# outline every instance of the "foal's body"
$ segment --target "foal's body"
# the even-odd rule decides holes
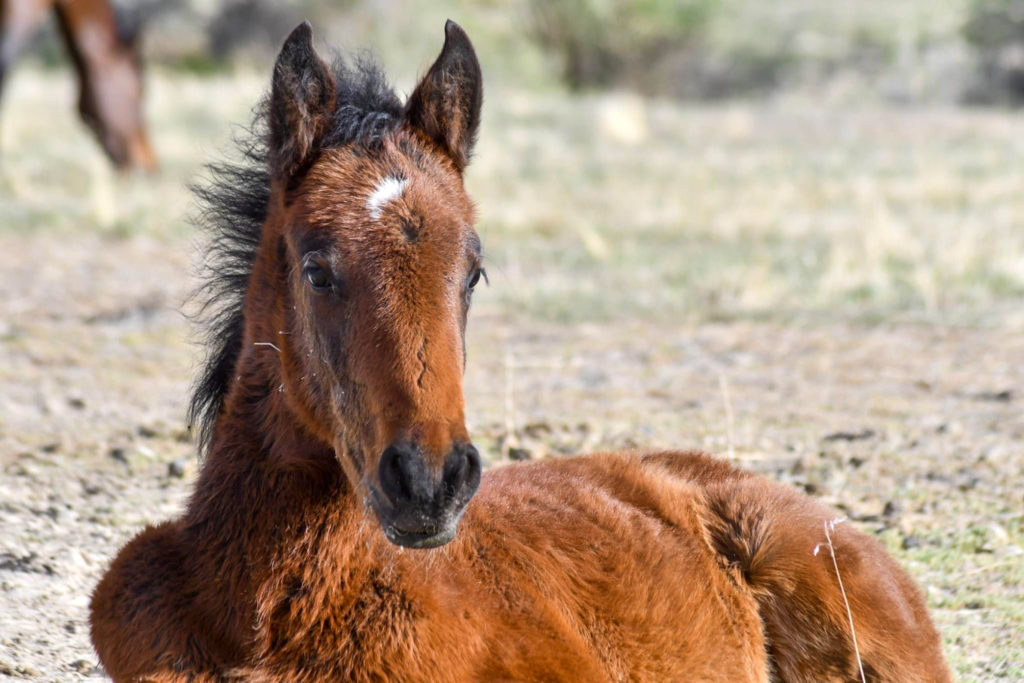
[[[149,530],[125,549],[114,570],[129,579],[98,587],[96,600],[104,600],[109,590],[146,593],[146,605],[127,602],[125,612],[97,622],[98,643],[105,622],[131,635],[114,646],[119,652],[100,652],[102,660],[137,659],[112,675],[119,681],[152,671],[152,661],[163,660],[160,676],[176,681],[176,670],[214,674],[234,668],[287,680],[673,680],[764,680],[766,669],[764,642],[752,592],[727,571],[710,546],[702,520],[708,513],[697,486],[647,458],[613,455],[503,468],[489,474],[463,519],[458,537],[445,547],[426,551],[401,550],[387,542],[358,506],[342,494],[341,472],[325,487],[321,472],[312,483],[308,473],[281,474],[269,485],[282,490],[252,493],[267,500],[296,500],[290,488],[312,493],[302,507],[287,509],[264,503],[258,511],[234,504],[213,510],[218,537],[228,528],[248,541],[247,564],[232,570],[203,534],[210,520],[189,519]],[[663,456],[683,470],[718,466],[701,455],[675,454]],[[152,590],[166,593],[166,600],[152,601]]]
[[[831,536],[849,610],[828,548],[820,553],[831,513],[791,490],[695,453],[607,454],[505,467],[484,475],[465,426],[462,385],[465,327],[473,288],[483,277],[481,248],[462,178],[477,129],[482,97],[479,65],[466,34],[449,22],[442,53],[403,106],[373,70],[328,69],[312,48],[309,25],[297,27],[281,49],[265,110],[266,144],[245,148],[253,166],[215,168],[221,182],[204,192],[213,231],[212,350],[191,404],[207,438],[203,469],[182,519],[145,530],[122,550],[92,596],[92,636],[103,665],[116,680],[197,681],[232,677],[287,681],[379,680],[412,681],[540,680],[849,681],[859,676],[852,618],[865,674],[876,680],[947,680],[938,638],[915,586],[875,541],[842,525]]]
[[[215,679],[223,672],[282,680],[628,680],[762,681],[773,671],[784,681],[856,680],[858,665],[828,548],[816,553],[831,513],[788,488],[761,480],[699,453],[668,452],[645,454],[606,454],[506,467],[488,473],[462,521],[459,536],[446,547],[425,551],[401,550],[385,540],[361,505],[345,495],[342,473],[326,462],[324,471],[260,472],[268,463],[247,456],[228,477],[207,470],[195,496],[208,502],[204,513],[147,530],[125,548],[94,600],[118,606],[117,612],[93,617],[102,660],[124,664],[109,672],[119,681],[147,673],[153,680],[184,681],[199,673]],[[862,660],[875,680],[948,681],[937,637],[916,588],[874,540],[840,525],[831,536],[851,604]],[[226,533],[245,540],[245,565],[234,563],[220,540]],[[143,596],[118,603],[114,593]],[[266,501],[253,508],[238,501]]]

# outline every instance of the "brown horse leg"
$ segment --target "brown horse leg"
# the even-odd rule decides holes
[[[0,95],[2,92],[5,74],[25,45],[40,27],[52,5],[54,0],[0,0]]]
[[[951,681],[943,659],[939,636],[931,622],[920,590],[876,540],[843,523],[830,527],[831,547],[827,540],[825,526],[835,514],[788,487],[753,477],[723,481],[708,485],[709,529],[715,546],[728,563],[739,569],[755,593],[769,646],[769,655],[777,678],[784,681],[860,681],[860,672],[853,639],[855,634],[865,678],[870,681]]]
[[[103,665],[114,680],[177,681],[218,681],[215,658],[205,644],[215,642],[196,619],[193,610],[194,592],[187,570],[187,551],[181,545],[179,528],[172,522],[153,527],[148,527],[123,548],[94,592],[90,607],[92,639]]]
[[[118,33],[115,9],[109,0],[56,0],[54,7],[61,33],[77,73],[79,84],[79,112],[82,119],[97,137],[108,156],[121,169],[136,167],[148,170],[155,170],[156,159],[148,140],[142,114],[142,87],[140,66],[135,45],[125,43]]]

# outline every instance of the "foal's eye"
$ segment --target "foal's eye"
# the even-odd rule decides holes
[[[304,269],[304,275],[307,281],[313,290],[319,293],[328,292],[332,287],[331,278],[329,274],[323,267],[316,263],[308,263]]]
[[[485,271],[481,268],[476,268],[470,275],[467,284],[467,290],[473,290],[483,276],[486,280],[486,275]]]

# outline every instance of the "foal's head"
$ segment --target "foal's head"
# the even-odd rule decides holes
[[[246,327],[253,334],[267,334],[279,350],[281,393],[290,414],[321,441],[332,446],[354,490],[370,504],[390,541],[409,547],[434,547],[454,538],[458,520],[480,483],[480,459],[466,432],[462,387],[465,323],[472,293],[482,275],[480,242],[473,228],[473,209],[462,180],[479,122],[482,94],[480,67],[468,37],[454,22],[447,22],[444,49],[403,106],[371,72],[332,71],[314,52],[309,24],[302,24],[291,33],[277,59],[268,103],[270,200],[254,277],[268,276],[273,294],[272,325]],[[266,316],[267,302],[249,296],[246,318]]]

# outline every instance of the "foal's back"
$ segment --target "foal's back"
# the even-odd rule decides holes
[[[432,550],[405,550],[388,543],[362,512],[349,508],[319,516],[334,495],[329,488],[301,499],[293,495],[302,479],[279,478],[265,505],[248,512],[253,550],[239,566],[203,564],[210,543],[179,522],[149,529],[123,550],[92,601],[94,639],[115,680],[219,680],[229,672],[254,680],[320,681],[325,680],[618,680],[769,681],[850,681],[859,679],[858,654],[848,620],[852,618],[865,676],[880,681],[949,681],[938,639],[917,588],[877,542],[845,525],[836,526],[831,538],[849,605],[848,613],[828,548],[816,553],[832,514],[806,497],[699,453],[668,452],[644,454],[604,454],[510,466],[487,473],[451,544]],[[252,589],[224,591],[215,582],[231,571],[243,573]],[[200,605],[222,605],[204,613]]]
[[[858,654],[848,622],[852,616],[861,662],[868,680],[949,681],[938,637],[917,587],[876,541],[848,526],[834,525],[831,538],[850,607],[848,613],[826,542],[824,526],[835,514],[788,487],[747,474],[722,461],[698,453],[666,452],[644,454],[603,454],[500,469],[488,476],[466,520],[467,542],[481,544],[492,571],[481,578],[499,592],[514,591],[526,608],[522,620],[507,620],[512,642],[530,642],[533,652],[549,653],[558,661],[593,661],[605,678],[621,680],[766,680],[770,674],[787,681],[858,680]],[[556,623],[561,630],[553,640],[535,637],[536,623]],[[580,656],[564,657],[575,647]]]
[[[520,645],[492,660],[488,675],[527,680],[542,671],[559,680],[763,680],[766,676],[764,640],[753,594],[725,569],[713,550],[704,523],[704,504],[699,486],[639,457],[619,453],[508,467],[488,474],[464,521],[464,539],[460,548],[478,568],[477,577],[494,595],[511,597],[492,601],[488,606],[496,628],[495,641]]]

